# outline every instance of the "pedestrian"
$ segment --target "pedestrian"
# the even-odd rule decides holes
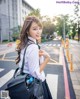
[[[47,63],[48,63],[50,59],[50,55],[45,51],[40,49],[37,44],[41,37],[42,29],[42,25],[40,21],[37,17],[33,16],[29,16],[25,19],[20,35],[20,42],[17,48],[18,48],[18,56],[16,60],[16,64],[19,63],[19,66],[21,69],[20,65],[21,67],[23,56],[24,50],[27,44],[30,44],[28,47],[27,46],[25,57],[24,69],[23,72],[26,73],[30,74],[34,77],[38,79],[41,79],[42,81],[43,88],[44,92],[44,99],[52,99],[52,97],[48,86],[46,80],[45,76],[44,69],[45,68]],[[29,43],[33,43],[31,44]]]

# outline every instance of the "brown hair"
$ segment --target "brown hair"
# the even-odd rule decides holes
[[[32,23],[35,22],[42,28],[42,24],[41,24],[39,19],[37,17],[33,16],[29,16],[27,17],[26,18],[24,22],[23,26],[20,33],[20,42],[17,48],[18,53],[18,57],[16,59],[16,64],[19,63],[20,59],[20,54],[21,50],[25,47],[28,41],[28,36],[27,31],[28,33]]]

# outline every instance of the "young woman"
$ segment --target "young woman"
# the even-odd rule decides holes
[[[38,78],[36,79],[41,79],[42,81],[44,92],[44,99],[52,99],[52,97],[47,84],[46,81],[44,71],[44,69],[47,63],[49,62],[50,58],[49,54],[45,51],[38,48],[37,41],[39,41],[39,40],[41,36],[42,30],[42,26],[38,18],[37,18],[33,16],[28,16],[25,20],[25,21],[22,28],[20,35],[20,43],[18,47],[18,55],[16,63],[19,63],[19,67],[22,68],[20,67],[21,65],[23,60],[23,56],[24,50],[27,44],[30,44],[28,47],[27,48],[25,56],[25,61],[24,68],[23,72],[26,73],[33,75],[31,76]],[[33,43],[31,44],[29,43]]]

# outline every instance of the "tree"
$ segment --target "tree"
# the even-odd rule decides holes
[[[60,15],[53,18],[54,19],[57,21],[56,26],[56,33],[57,31],[58,35],[63,36],[63,29],[64,27],[63,26],[65,21],[65,35],[69,34],[68,33],[68,23],[67,23],[69,20],[69,15]]]
[[[55,27],[53,23],[49,17],[47,16],[43,16],[42,18],[43,30],[43,34],[47,35],[49,37],[51,35],[53,35],[54,30],[55,32]]]
[[[30,14],[29,12],[28,16],[34,15],[40,18],[41,17],[40,10],[38,9],[33,10]]]
[[[79,8],[79,2],[80,4],[79,0],[78,1],[78,3],[73,6],[75,7],[74,11],[76,23],[77,24],[75,29],[77,29],[78,33],[78,42],[80,38],[80,21]]]
[[[11,30],[13,31],[12,35],[13,41],[14,41],[19,38],[21,27],[22,26],[19,26],[15,27]]]

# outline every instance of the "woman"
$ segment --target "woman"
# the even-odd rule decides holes
[[[49,54],[45,51],[38,48],[37,41],[39,41],[39,40],[41,36],[42,31],[42,27],[41,23],[38,18],[37,18],[33,16],[29,16],[25,19],[20,35],[20,43],[18,47],[18,55],[16,63],[19,63],[19,67],[21,68],[21,66],[23,59],[23,55],[25,48],[27,44],[30,44],[27,48],[25,56],[24,70],[22,71],[25,73],[31,74],[32,76],[38,79],[41,79],[42,81],[42,83],[44,91],[44,99],[52,99],[52,97],[47,84],[46,81],[44,71],[44,69],[47,63],[49,62],[50,58]]]

